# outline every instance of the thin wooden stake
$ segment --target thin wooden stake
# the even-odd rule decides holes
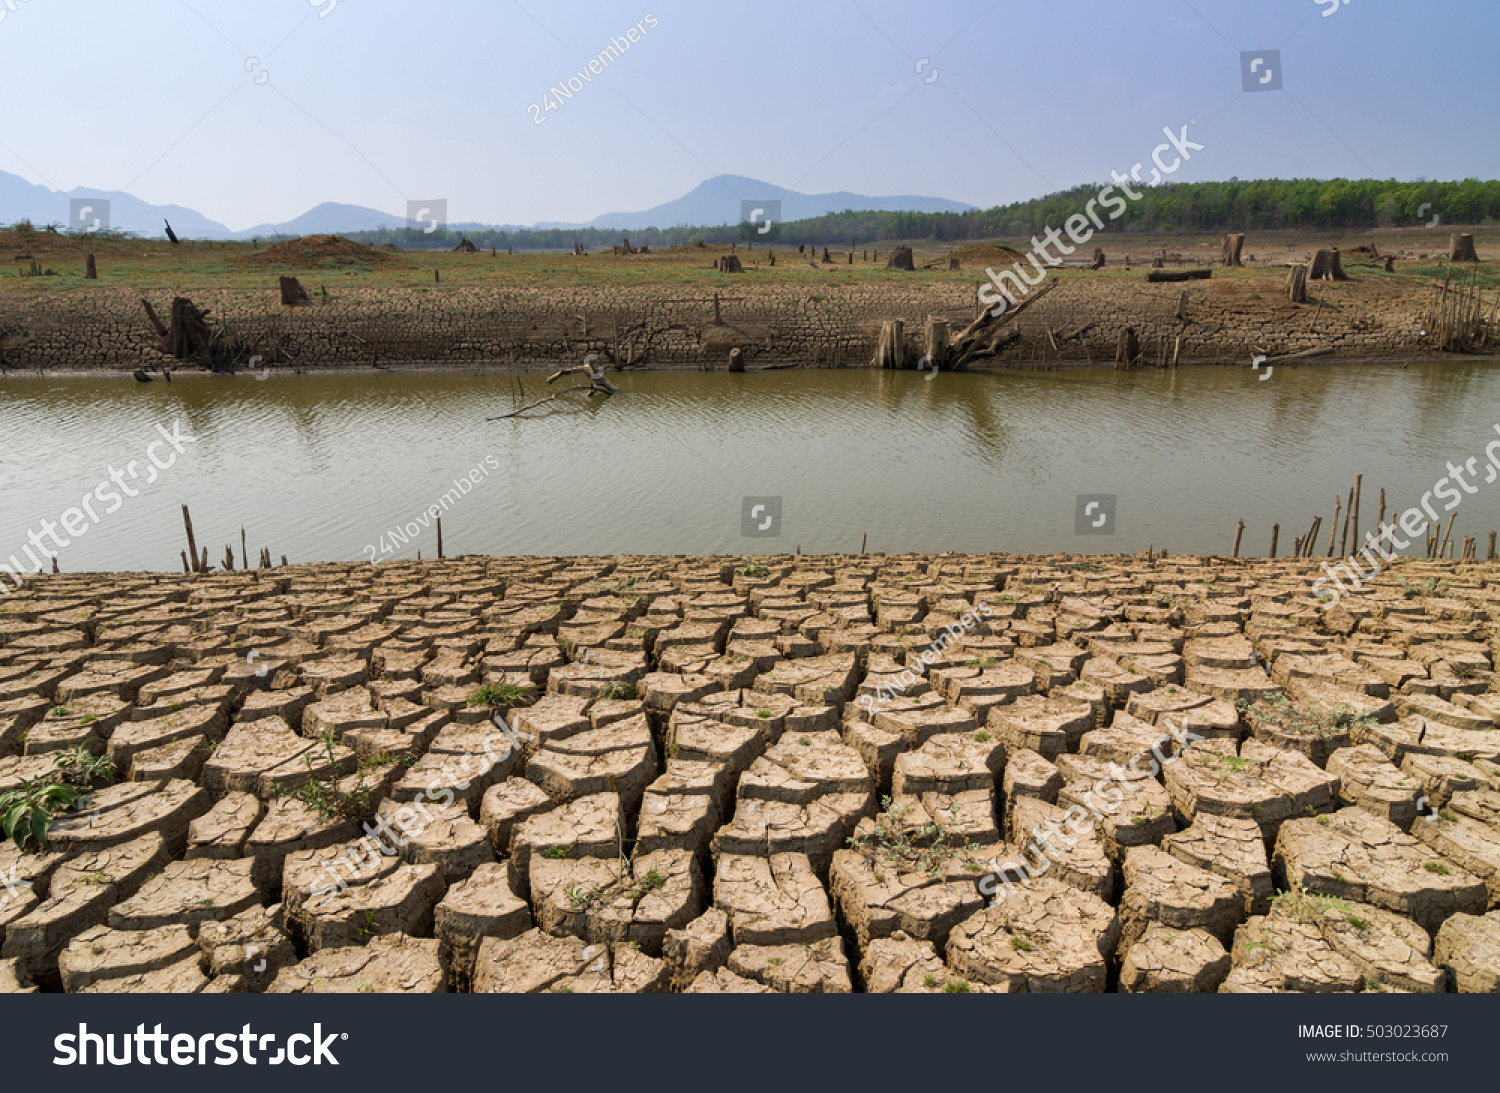
[[[1348,504],[1346,508],[1342,536],[1340,540],[1340,557],[1348,557],[1348,544],[1355,491],[1352,486],[1349,495]]]
[[[1277,556],[1279,532],[1279,523],[1273,525],[1269,557],[1274,560]]]
[[[1443,557],[1443,552],[1447,550],[1452,531],[1457,514],[1456,511],[1451,514],[1448,523],[1439,552],[1439,557]]]
[[[1243,520],[1237,522],[1232,553],[1232,558],[1238,558],[1243,534],[1245,527]]]
[[[1335,508],[1332,519],[1330,529],[1330,537],[1328,541],[1326,552],[1327,557],[1334,557],[1334,547],[1337,540],[1338,528],[1338,519],[1341,511],[1342,503],[1342,498],[1336,495],[1335,504]]]
[[[1352,498],[1351,513],[1351,524],[1352,540],[1358,552],[1360,542],[1359,533],[1359,513],[1362,483],[1362,473],[1355,475],[1355,481]]]
[[[187,505],[183,503],[182,508],[188,543],[188,552],[194,561],[194,571],[199,571],[196,563],[199,555],[196,545],[193,527]]]
[[[442,559],[444,555],[441,518],[437,517],[435,522],[436,524],[437,548],[437,558]]]

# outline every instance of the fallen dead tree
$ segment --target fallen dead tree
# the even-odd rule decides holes
[[[254,352],[254,348],[222,329],[214,330],[207,322],[208,310],[199,310],[189,298],[177,297],[172,301],[167,324],[163,324],[149,301],[142,297],[141,303],[156,334],[156,345],[160,351],[178,360],[194,361],[207,370],[217,372],[232,372]]]
[[[548,397],[519,408],[510,413],[485,419],[489,422],[512,418],[573,393],[584,392],[586,399],[599,395],[607,397],[620,393],[619,389],[609,382],[602,366],[595,363],[596,355],[590,354],[584,364],[555,372],[546,379],[549,385],[566,375],[582,374],[588,377],[589,383],[574,385],[560,390]]]
[[[994,309],[987,308],[964,330],[949,338],[945,321],[930,322],[927,334],[927,353],[922,368],[935,367],[940,371],[965,371],[972,361],[996,356],[1001,349],[1019,338],[1018,331],[1004,328],[1016,316],[1058,286],[1054,279],[998,315],[992,313]],[[907,367],[902,325],[898,319],[884,323],[874,363],[875,367],[892,368]]]

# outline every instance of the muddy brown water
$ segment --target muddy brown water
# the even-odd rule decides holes
[[[1447,471],[1500,438],[1500,369],[1480,363],[1278,368],[1263,382],[1247,370],[1208,367],[1130,374],[1101,370],[935,376],[860,370],[789,370],[733,375],[678,371],[613,375],[624,394],[583,408],[543,408],[526,420],[485,421],[512,408],[510,373],[392,373],[176,379],[142,386],[129,379],[7,377],[0,384],[0,560],[14,553],[26,564],[27,533],[90,499],[94,519],[78,510],[59,556],[63,570],[181,569],[181,503],[190,504],[199,540],[216,564],[244,526],[253,556],[263,545],[295,562],[433,556],[436,536],[425,511],[448,500],[443,524],[446,552],[496,554],[853,552],[866,534],[872,551],[1119,552],[1166,546],[1175,552],[1229,553],[1237,519],[1247,524],[1242,554],[1265,554],[1272,523],[1280,521],[1282,554],[1321,512],[1323,548],[1334,503],[1363,471],[1362,523],[1371,526],[1382,486],[1393,506],[1413,506]],[[1483,483],[1457,507],[1454,540],[1500,528],[1500,482]],[[1096,534],[1078,534],[1079,495],[1114,495],[1114,517]],[[175,424],[191,441],[149,449],[168,466],[149,484],[148,447]],[[746,497],[781,500],[748,518]],[[542,377],[524,376],[528,398],[541,397]],[[126,496],[108,482],[113,469],[138,495]],[[770,518],[765,537],[745,536]]]

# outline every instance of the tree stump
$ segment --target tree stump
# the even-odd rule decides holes
[[[1307,264],[1295,264],[1289,267],[1287,282],[1287,291],[1289,300],[1294,303],[1308,303],[1307,289],[1308,269]]]
[[[798,254],[805,254],[805,244],[798,244]]]
[[[743,373],[745,369],[742,350],[739,348],[734,348],[730,350],[729,357],[728,371],[731,373]]]
[[[1106,260],[1105,254],[1101,248],[1095,247],[1091,262],[1086,268],[1090,270],[1099,270],[1104,268]]]
[[[874,367],[885,369],[900,369],[904,367],[904,325],[902,320],[888,320],[883,322],[873,363]]]
[[[948,260],[948,267],[949,271],[957,271],[961,269],[961,264],[960,259],[951,256]],[[852,260],[852,253],[851,255],[851,262]]]
[[[719,267],[721,272],[728,273],[739,273],[743,272],[743,267],[741,261],[737,255],[732,254],[721,257],[719,261]]]
[[[1474,243],[1474,236],[1469,233],[1456,234],[1451,235],[1450,244],[1450,261],[1479,262]]]
[[[280,276],[279,281],[281,305],[294,307],[305,304],[311,304],[311,298],[296,277]]]
[[[1312,280],[1349,280],[1342,267],[1339,249],[1321,249],[1315,252],[1307,277]]]
[[[97,279],[97,274],[95,258],[94,254],[87,254],[86,265],[85,279]]]
[[[1140,351],[1138,339],[1133,327],[1128,327],[1120,334],[1115,362],[1117,367],[1133,367],[1140,356]]]
[[[1242,233],[1226,233],[1222,238],[1222,264],[1227,267],[1237,267],[1242,266],[1241,255],[1246,236]]]
[[[584,248],[581,242],[576,242],[572,252],[573,256],[586,256],[587,253]]]
[[[929,317],[926,334],[926,350],[929,366],[943,368],[946,363],[950,339],[949,324],[947,320]]]
[[[169,221],[164,220],[166,227],[166,234],[171,244],[175,246],[179,245],[179,241],[171,227]]]
[[[827,264],[831,264],[832,260],[828,248],[825,246],[823,250],[823,256],[822,261]]]
[[[1390,273],[1395,271],[1394,257],[1388,255],[1383,257],[1384,269],[1385,272]]]
[[[907,246],[898,246],[893,251],[885,268],[909,271],[915,271],[913,255],[911,248]]]

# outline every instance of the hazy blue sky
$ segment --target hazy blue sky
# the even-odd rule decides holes
[[[61,190],[87,185],[188,206],[235,229],[292,218],[322,200],[346,201],[403,214],[407,198],[447,198],[450,222],[530,223],[645,208],[679,196],[715,173],[741,174],[805,192],[920,193],[989,206],[1093,181],[1147,159],[1169,125],[1206,145],[1174,178],[1333,176],[1493,178],[1500,163],[1498,0],[1195,0],[780,0],[734,4],[713,0],[485,0],[0,0],[0,66],[6,103],[0,115],[0,169]],[[650,13],[658,25],[538,126],[528,108]],[[1282,50],[1282,91],[1243,92],[1240,51]]]

